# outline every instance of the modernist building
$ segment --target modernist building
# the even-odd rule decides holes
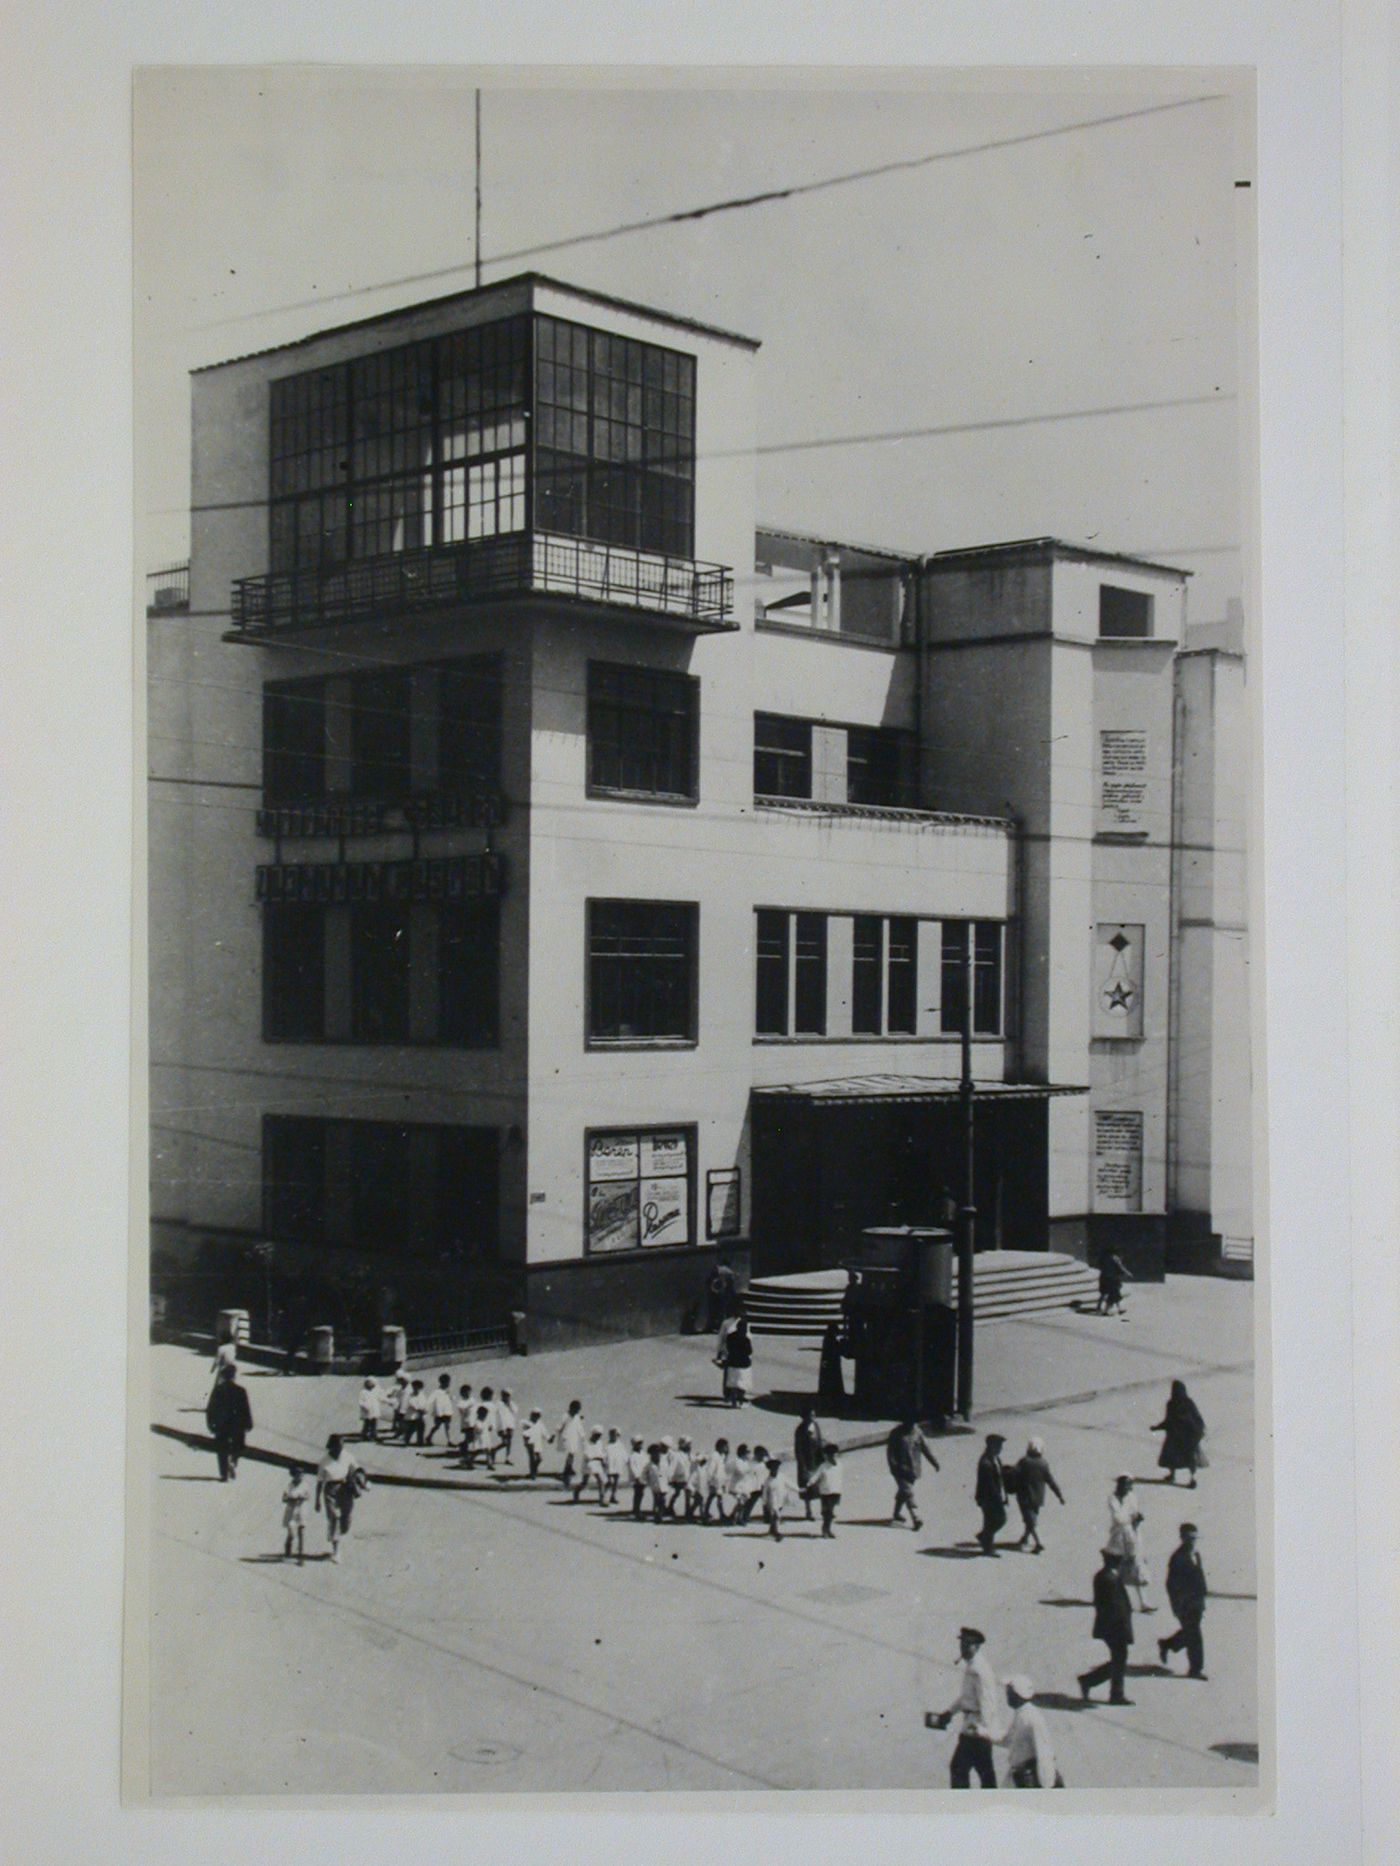
[[[928,1219],[959,1179],[955,1097],[963,1024],[969,1018],[976,1097],[979,1245],[1090,1251],[1103,1235],[1159,1265],[1176,1229],[1218,1245],[1212,1172],[1228,1151],[1212,1049],[1231,1044],[1214,798],[1229,800],[1207,715],[1222,689],[1209,656],[1186,668],[1183,572],[1045,540],[918,559],[755,526],[753,341],[527,274],[195,373],[190,609],[151,612],[153,1211],[162,1264],[257,1243],[282,1274],[306,1272],[336,1289],[350,1327],[391,1320],[443,1335],[517,1307],[538,1339],[673,1328],[716,1253],[764,1273],[836,1262],[868,1223]],[[1195,974],[1222,979],[1215,999],[1193,997]]]

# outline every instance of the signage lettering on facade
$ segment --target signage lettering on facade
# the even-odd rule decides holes
[[[493,852],[479,855],[385,862],[274,864],[259,865],[256,871],[256,899],[260,902],[422,901],[498,895],[502,892],[503,858]]]
[[[1094,1116],[1094,1189],[1096,1210],[1138,1211],[1142,1208],[1143,1115],[1140,1111],[1098,1110]]]
[[[381,802],[315,802],[260,808],[256,818],[257,832],[261,837],[289,839],[355,837],[408,829],[425,830],[498,827],[504,818],[503,798],[492,795],[446,795],[434,793],[412,798],[398,805]]]
[[[1099,733],[1100,756],[1099,825],[1100,830],[1134,831],[1146,829],[1145,812],[1148,784],[1148,733],[1142,728],[1104,728]]]

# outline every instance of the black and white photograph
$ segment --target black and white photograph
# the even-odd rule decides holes
[[[607,74],[271,68],[143,69],[134,84],[137,497],[144,591],[149,1098],[148,1285],[143,1707],[127,1724],[128,1769],[147,1798],[1166,1789],[1204,1808],[1264,1805],[1270,1733],[1259,1346],[1266,1332],[1249,847],[1257,584],[1253,530],[1253,89],[1241,71]]]

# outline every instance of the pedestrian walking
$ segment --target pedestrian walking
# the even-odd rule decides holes
[[[1124,1283],[1132,1279],[1118,1254],[1109,1251],[1101,1258],[1099,1268],[1099,1295],[1097,1312],[1102,1315],[1116,1313],[1126,1320],[1123,1292]]]
[[[810,1487],[823,1464],[825,1441],[813,1407],[808,1405],[803,1407],[800,1420],[794,1435],[794,1450],[797,1486],[803,1498],[807,1520],[812,1520]]]
[[[496,1402],[496,1419],[499,1443],[503,1463],[513,1464],[513,1444],[518,1425],[518,1414],[510,1390],[503,1388]]]
[[[368,1486],[368,1477],[344,1446],[341,1436],[333,1433],[327,1440],[326,1455],[317,1472],[315,1503],[317,1509],[325,1508],[332,1563],[339,1562],[339,1542],[349,1532],[355,1502]]]
[[[740,1316],[724,1337],[722,1349],[723,1383],[723,1395],[730,1407],[740,1407],[747,1403],[753,1392],[752,1360],[753,1356],[752,1343],[746,1319]]]
[[[638,1520],[642,1517],[646,1494],[648,1459],[643,1436],[637,1435],[632,1438],[627,1460],[627,1474],[632,1487],[632,1516]]]
[[[976,1538],[985,1556],[997,1557],[995,1538],[1008,1519],[1006,1476],[1000,1455],[1006,1439],[1000,1434],[987,1434],[985,1447],[976,1469],[975,1502],[982,1515],[982,1526]]]
[[[237,1366],[237,1340],[231,1337],[217,1345],[213,1359],[211,1371],[210,1394],[219,1386],[225,1368]]]
[[[238,1463],[243,1454],[247,1437],[254,1425],[248,1393],[239,1382],[236,1362],[225,1363],[206,1405],[206,1422],[215,1444],[220,1482],[236,1480]]]
[[[429,1445],[433,1443],[439,1430],[443,1431],[446,1444],[451,1445],[451,1427],[455,1409],[451,1391],[451,1378],[449,1373],[441,1373],[437,1385],[429,1400],[427,1415],[430,1421],[424,1443]]]
[[[1109,1702],[1116,1705],[1130,1705],[1124,1690],[1128,1655],[1134,1639],[1131,1602],[1120,1571],[1121,1559],[1116,1549],[1106,1546],[1101,1552],[1102,1564],[1093,1581],[1094,1618],[1092,1636],[1106,1646],[1109,1656],[1104,1663],[1079,1676],[1078,1682],[1082,1698],[1089,1703],[1091,1691],[1105,1681],[1110,1685]]]
[[[1044,1546],[1038,1533],[1038,1523],[1047,1492],[1052,1492],[1063,1507],[1065,1498],[1046,1460],[1044,1443],[1039,1437],[1030,1439],[1026,1452],[1015,1468],[1017,1473],[1015,1492],[1019,1510],[1024,1524],[1024,1533],[1017,1546],[1024,1549],[1029,1544],[1033,1553],[1041,1554]]]
[[[809,1492],[818,1499],[821,1515],[821,1534],[823,1538],[834,1539],[834,1523],[843,1491],[843,1481],[838,1446],[834,1443],[827,1443],[823,1450],[823,1462],[813,1477]]]
[[[944,1712],[926,1714],[925,1725],[931,1729],[946,1730],[955,1717],[959,1719],[959,1735],[950,1762],[950,1785],[956,1789],[969,1789],[974,1772],[983,1788],[997,1787],[992,1745],[1002,1731],[1003,1719],[997,1678],[985,1651],[985,1636],[979,1628],[963,1626],[959,1634],[959,1655],[962,1671],[959,1694]]]
[[[824,1331],[820,1353],[817,1400],[824,1410],[840,1412],[846,1397],[842,1362],[844,1340],[840,1323],[828,1322]]]
[[[738,1451],[742,1467],[739,1483],[739,1503],[736,1514],[740,1523],[746,1525],[751,1519],[762,1495],[767,1478],[768,1450],[760,1445],[755,1445],[750,1453],[746,1446],[740,1445]]]
[[[1178,1622],[1177,1632],[1158,1640],[1159,1657],[1164,1664],[1169,1653],[1184,1649],[1187,1655],[1188,1677],[1206,1681],[1202,1622],[1208,1596],[1207,1582],[1198,1548],[1198,1528],[1188,1521],[1180,1526],[1180,1542],[1169,1559],[1166,1576],[1166,1590],[1171,1609]]]
[[[475,1411],[472,1442],[474,1459],[485,1462],[488,1469],[494,1468],[499,1442],[495,1421],[495,1407],[487,1397],[489,1389],[483,1388]]]
[[[734,1272],[726,1262],[718,1262],[709,1277],[706,1286],[706,1333],[715,1334],[729,1317],[736,1312],[737,1292]]]
[[[645,1487],[651,1503],[653,1521],[660,1523],[664,1518],[667,1511],[669,1448],[664,1442],[654,1442],[648,1448],[645,1475]]]
[[[473,1435],[475,1406],[472,1385],[464,1382],[458,1389],[457,1408],[461,1461],[466,1467],[471,1465],[471,1443]]]
[[[1166,1481],[1175,1485],[1177,1470],[1184,1469],[1188,1472],[1190,1489],[1197,1486],[1197,1470],[1207,1466],[1203,1443],[1206,1432],[1205,1421],[1182,1380],[1173,1380],[1162,1419],[1149,1429],[1165,1433],[1157,1464],[1168,1473]]]
[[[1064,1788],[1064,1778],[1058,1768],[1046,1718],[1034,1702],[1034,1686],[1027,1676],[1020,1674],[1006,1679],[1005,1695],[1012,1714],[1010,1723],[996,1741],[1007,1748],[1008,1782],[1018,1788]]]
[[[769,1456],[766,1465],[767,1474],[762,1486],[763,1511],[769,1534],[775,1540],[782,1540],[781,1522],[790,1494],[790,1487],[782,1469],[780,1458]]]
[[[410,1377],[401,1369],[396,1376],[396,1385],[392,1396],[393,1426],[394,1435],[400,1442],[407,1443],[409,1435],[411,1415],[410,1402],[412,1390]]]
[[[609,1428],[607,1441],[604,1450],[604,1467],[605,1493],[602,1499],[603,1504],[609,1506],[617,1502],[619,1487],[628,1471],[628,1454],[618,1429],[614,1426]]]
[[[358,1396],[358,1410],[360,1422],[360,1437],[362,1442],[376,1442],[381,1416],[382,1395],[377,1382],[372,1375],[365,1379]]]
[[[667,1474],[668,1491],[667,1500],[668,1514],[676,1520],[682,1519],[686,1514],[692,1467],[692,1453],[691,1440],[682,1434],[674,1447],[668,1447]]]
[[[531,1479],[538,1477],[541,1468],[544,1447],[553,1437],[544,1428],[541,1410],[533,1408],[521,1432],[521,1436],[527,1459],[528,1474]]]
[[[887,1465],[897,1488],[891,1522],[900,1523],[907,1508],[912,1528],[917,1532],[922,1529],[922,1522],[917,1510],[916,1491],[923,1463],[927,1462],[937,1473],[941,1468],[916,1420],[907,1416],[892,1430],[886,1443]]]
[[[421,1379],[413,1379],[405,1406],[405,1421],[403,1435],[404,1443],[422,1446],[425,1441],[426,1424],[429,1408],[429,1398]]]
[[[304,1564],[304,1542],[306,1513],[313,1500],[313,1491],[306,1472],[300,1464],[294,1463],[290,1466],[288,1483],[282,1494],[284,1539],[284,1558],[292,1557],[294,1544],[298,1565]]]
[[[567,1488],[571,1488],[581,1464],[587,1440],[581,1400],[575,1399],[570,1401],[565,1415],[552,1437],[559,1445],[563,1461],[560,1474],[562,1484]]]
[[[585,1445],[581,1469],[573,1493],[573,1500],[576,1504],[590,1485],[596,1485],[600,1508],[604,1504],[607,1478],[605,1442],[601,1428],[593,1428]]]
[[[1125,1473],[1118,1476],[1108,1502],[1109,1522],[1108,1544],[1118,1555],[1122,1581],[1137,1593],[1139,1611],[1146,1613],[1155,1612],[1155,1607],[1148,1604],[1145,1597],[1150,1578],[1144,1543],[1144,1516],[1139,1504],[1133,1478]]]

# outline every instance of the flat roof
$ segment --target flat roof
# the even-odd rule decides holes
[[[896,563],[913,566],[918,560],[918,553],[901,552],[848,539],[838,538],[758,522],[755,528],[756,539],[767,537],[839,550],[844,549],[867,555],[884,558]]]
[[[871,1074],[799,1084],[757,1087],[752,1092],[757,1096],[797,1100],[826,1104],[957,1101],[961,1093],[960,1079],[886,1074]],[[1086,1086],[978,1081],[973,1084],[974,1101],[1011,1100],[1035,1100],[1090,1093]]]
[[[336,325],[328,325],[306,335],[196,367],[190,373],[195,375],[241,362],[297,349],[322,339],[385,324],[437,308],[491,296],[520,286],[552,288],[583,301],[629,312],[672,327],[693,331],[753,350],[760,348],[762,340],[580,286],[529,270],[476,288],[445,294]]]
[[[1193,572],[1122,553],[1098,550],[1088,545],[1048,536],[937,552],[923,559],[924,565],[951,567],[962,562],[977,562],[998,557],[1023,557],[1062,556],[1097,562],[1116,563],[1158,573],[1169,574],[1183,580],[1193,576]]]

